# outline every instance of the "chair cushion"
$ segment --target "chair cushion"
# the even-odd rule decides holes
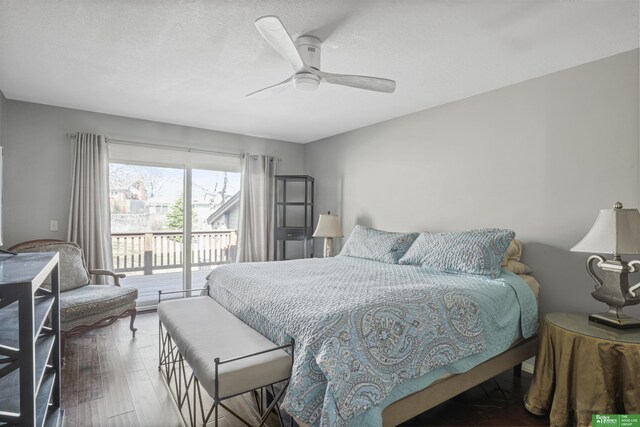
[[[19,252],[58,252],[60,256],[59,274],[60,276],[60,291],[64,292],[84,286],[90,283],[90,278],[84,260],[84,256],[82,250],[77,244],[70,242],[65,242],[43,243],[33,242],[32,244],[28,243],[20,246],[17,250]],[[50,278],[47,278],[44,283],[45,288],[50,288]]]
[[[200,382],[211,396],[215,396],[215,358],[219,357],[221,361],[273,348],[277,346],[207,296],[161,302],[158,307],[158,314],[161,321]],[[219,376],[220,398],[254,389],[289,378],[291,370],[291,358],[284,350],[277,350],[219,366]]]
[[[67,321],[109,311],[119,307],[124,306],[136,300],[138,292],[135,288],[118,287],[113,285],[90,285],[75,289],[60,294],[60,312],[62,321]]]

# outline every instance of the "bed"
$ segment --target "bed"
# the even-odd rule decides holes
[[[297,342],[291,383],[283,404],[284,409],[302,425],[396,425],[489,378],[522,362],[535,354],[537,326],[537,282],[531,277],[519,277],[504,269],[498,278],[433,272],[418,266],[391,264],[339,255],[331,258],[240,264],[217,267],[208,277],[209,295],[233,314],[275,343],[282,343],[292,336]]]

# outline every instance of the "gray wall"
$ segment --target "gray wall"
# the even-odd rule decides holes
[[[639,207],[639,124],[638,49],[618,55],[501,89],[315,142],[305,146],[305,172],[316,178],[318,210],[339,212],[346,236],[357,223],[387,230],[453,231],[482,227],[512,228],[524,243],[524,261],[530,265],[544,288],[541,299],[542,311],[593,311],[605,308],[588,294],[594,286],[583,265],[587,255],[570,253],[569,249],[586,234],[601,208],[609,208],[618,200],[628,207]],[[640,313],[637,308],[628,310],[630,314]]]
[[[3,134],[5,127],[5,113],[6,109],[5,105],[7,101],[2,92],[0,90],[0,146],[2,146],[4,142]]]
[[[5,105],[7,101],[2,92],[0,90],[0,146],[4,146],[5,144],[4,132],[6,127],[5,122],[6,122],[5,117],[6,108]],[[4,210],[3,205],[0,200],[0,247],[4,241],[2,230],[2,221]],[[0,188],[0,197],[2,197],[2,192]],[[6,174],[2,173],[3,177]],[[0,183],[3,181],[0,179]]]
[[[231,152],[245,152],[270,154],[282,159],[280,166],[280,173],[302,173],[304,147],[298,144],[193,128],[64,108],[9,100],[4,103],[5,121],[3,125],[5,153],[4,237],[6,247],[25,240],[47,238],[66,238],[71,182],[71,141],[65,134],[79,131],[86,131],[138,140]],[[60,232],[49,232],[50,219],[58,219],[60,227]]]

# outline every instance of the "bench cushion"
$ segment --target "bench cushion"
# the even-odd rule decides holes
[[[215,396],[215,366],[214,359],[219,357],[221,361],[273,348],[277,346],[237,318],[208,296],[204,296],[161,302],[158,307],[159,318],[198,379],[210,396]],[[219,397],[224,398],[248,391],[289,378],[291,370],[291,358],[283,349],[220,365],[219,370]]]

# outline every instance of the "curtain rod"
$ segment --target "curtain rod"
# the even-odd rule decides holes
[[[193,148],[170,145],[159,144],[115,138],[105,137],[106,142],[124,145],[140,146],[159,149],[173,150],[206,154],[210,154],[233,157],[241,157],[245,155],[241,153],[235,153]],[[67,137],[74,140],[77,134],[67,133]]]

